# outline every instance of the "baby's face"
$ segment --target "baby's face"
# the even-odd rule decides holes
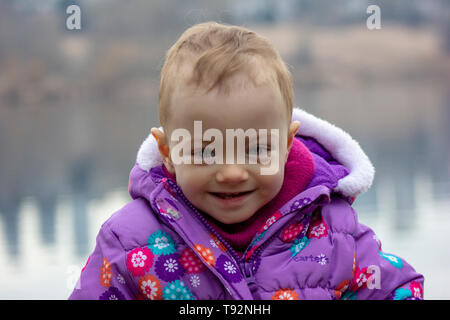
[[[187,163],[175,164],[169,159],[168,170],[176,174],[177,183],[187,198],[194,206],[221,222],[227,224],[237,223],[247,220],[259,209],[275,197],[280,190],[284,179],[284,166],[293,137],[298,127],[298,122],[289,126],[287,115],[281,96],[278,91],[267,86],[257,87],[250,86],[233,92],[226,96],[219,94],[214,90],[207,94],[202,93],[192,94],[192,92],[180,90],[173,97],[169,123],[166,129],[168,133],[180,128],[187,129],[194,140],[194,121],[201,121],[203,134],[207,129],[213,128],[218,129],[223,135],[223,164],[201,164]],[[226,163],[226,145],[234,142],[226,140],[226,129],[240,129],[246,130],[253,128],[258,132],[259,129],[267,129],[267,141],[268,149],[273,148],[272,161],[278,161],[276,173],[268,175],[261,175],[261,167],[270,167],[270,164],[250,164],[247,160],[245,164],[231,163]],[[279,135],[275,144],[271,143],[270,129],[278,129]],[[172,142],[170,137],[164,136],[170,151],[178,144],[178,140]],[[234,143],[234,155],[237,156],[237,139]],[[203,148],[212,142],[203,141]],[[163,139],[159,139],[160,151],[165,149],[160,147]],[[192,141],[191,146],[194,154],[194,145]],[[246,153],[249,145],[246,141]]]

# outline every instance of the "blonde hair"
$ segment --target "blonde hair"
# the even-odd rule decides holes
[[[162,69],[159,93],[159,121],[164,128],[168,120],[171,95],[178,85],[192,85],[196,88],[206,88],[207,92],[217,87],[221,91],[229,92],[228,80],[235,74],[241,71],[247,71],[248,76],[255,86],[265,83],[270,83],[278,88],[288,111],[289,122],[292,114],[293,100],[293,93],[291,75],[287,67],[276,50],[268,40],[254,32],[242,27],[220,24],[216,22],[205,22],[193,26],[186,30],[172,47],[167,52],[165,62]]]

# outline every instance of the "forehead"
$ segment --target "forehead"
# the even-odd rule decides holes
[[[254,86],[249,79],[244,76],[234,76],[233,81],[228,88],[228,92],[222,92],[217,87],[207,93],[201,89],[195,91],[189,88],[184,87],[180,87],[175,90],[172,98],[171,113],[169,117],[169,126],[172,130],[178,128],[193,129],[193,123],[196,119],[202,121],[203,128],[216,128],[220,130],[239,128],[245,129],[252,128],[256,129],[265,128],[277,128],[281,130],[287,126],[287,109],[284,105],[280,92],[274,86],[266,84],[258,86]]]

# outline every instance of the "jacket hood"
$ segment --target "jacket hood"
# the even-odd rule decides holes
[[[317,169],[313,181],[321,181],[321,175],[327,175],[328,180],[334,180],[326,185],[331,186],[332,192],[340,193],[345,197],[352,199],[368,190],[373,182],[375,170],[371,162],[358,143],[346,132],[332,124],[300,109],[294,107],[292,121],[300,121],[300,127],[296,136],[312,153],[316,162],[319,161],[332,169],[319,172]],[[128,189],[133,198],[140,196],[148,197],[153,185],[149,173],[150,169],[163,165],[156,141],[150,133],[141,145],[137,154],[136,164],[131,172]],[[343,168],[346,173],[336,174],[329,174],[336,171],[337,167]]]

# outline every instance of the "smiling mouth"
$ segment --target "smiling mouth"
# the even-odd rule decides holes
[[[255,190],[249,190],[251,191],[238,192],[228,193],[210,192],[210,194],[222,199],[232,199],[244,196],[254,191]]]

